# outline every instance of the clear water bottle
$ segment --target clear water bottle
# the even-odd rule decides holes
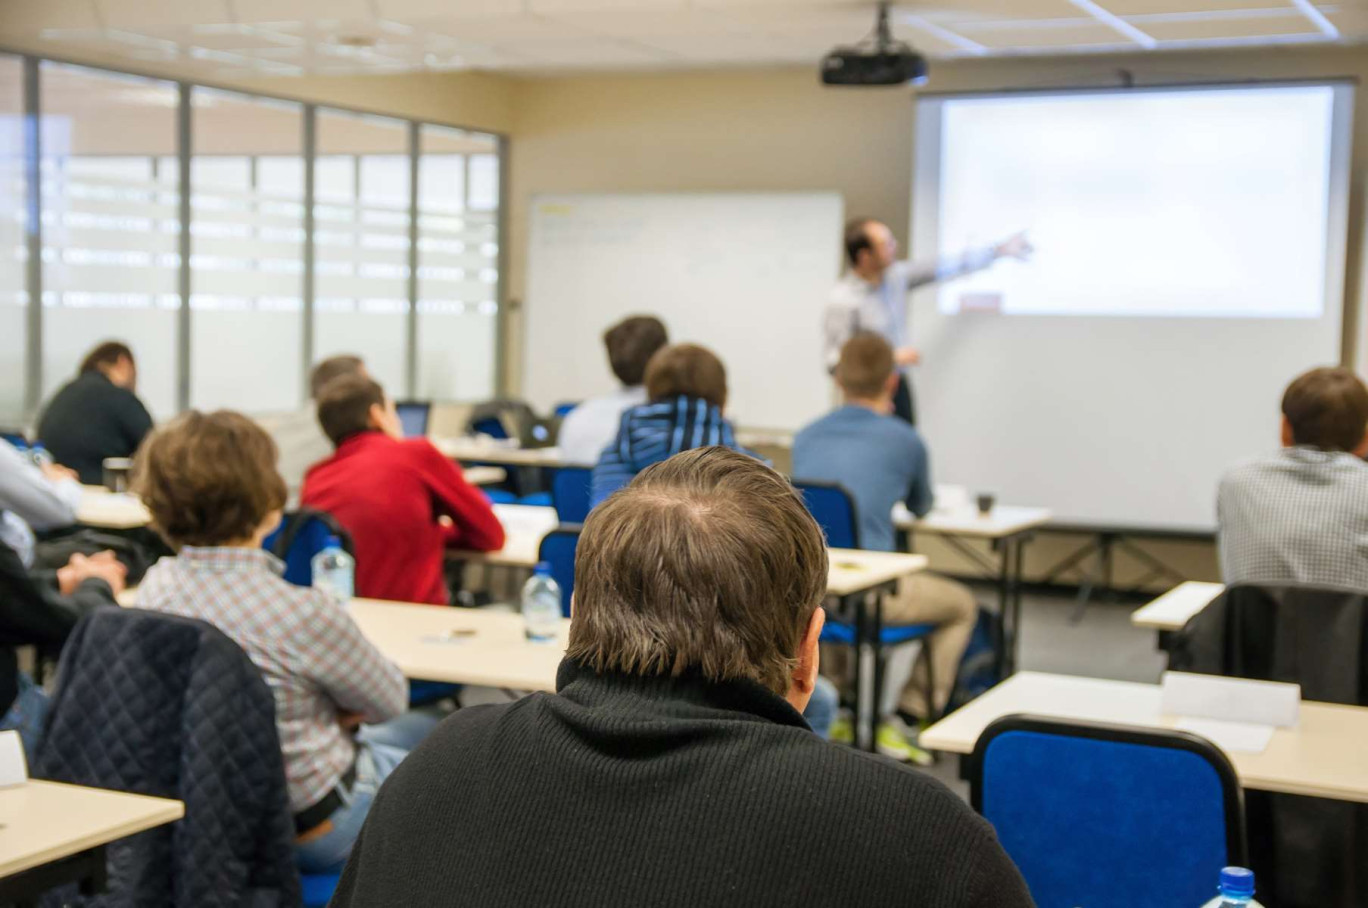
[[[550,563],[542,562],[537,565],[532,577],[525,584],[522,592],[521,607],[527,638],[536,641],[552,641],[557,638],[562,618],[561,589],[551,575]]]
[[[1220,875],[1218,896],[1204,905],[1203,908],[1262,908],[1253,898],[1255,887],[1255,879],[1252,871],[1239,867],[1226,867],[1221,870]]]
[[[311,562],[313,581],[313,587],[327,591],[341,603],[348,603],[353,597],[355,564],[353,558],[345,552],[338,536],[329,536],[323,549],[314,556]]]

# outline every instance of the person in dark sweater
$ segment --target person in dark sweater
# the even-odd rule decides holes
[[[417,905],[533,906],[841,905],[896,904],[932,908],[1018,908],[1033,905],[1025,885],[988,825],[935,779],[880,757],[823,742],[806,727],[800,715],[817,677],[828,559],[822,534],[787,480],[751,457],[720,447],[691,450],[643,470],[627,488],[590,513],[579,544],[569,647],[553,694],[535,694],[512,703],[463,709],[449,718],[397,768],[379,792],[331,903],[335,907]]]
[[[95,607],[117,605],[115,597],[124,589],[125,568],[109,551],[92,556],[74,555],[66,565],[54,571],[30,571],[13,548],[0,541],[0,730],[18,730],[30,761],[37,748],[39,731],[46,711],[46,695],[19,669],[15,648],[21,646],[60,647],[80,618]]]
[[[58,391],[46,406],[38,426],[38,439],[58,462],[76,471],[82,483],[96,485],[103,483],[103,462],[106,458],[131,457],[152,427],[151,416],[135,392],[137,372],[132,352],[126,344],[110,341],[96,346],[83,360],[77,377]]]

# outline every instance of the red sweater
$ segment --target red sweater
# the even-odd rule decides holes
[[[356,594],[361,597],[434,604],[448,604],[443,568],[445,547],[484,551],[500,550],[505,542],[504,531],[485,496],[463,478],[460,468],[424,439],[397,440],[372,430],[345,439],[332,457],[315,465],[306,474],[301,494],[301,505],[330,513],[348,530],[354,542],[356,558]],[[452,527],[437,522],[442,515],[451,518]]]

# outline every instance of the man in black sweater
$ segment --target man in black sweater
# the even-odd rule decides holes
[[[125,344],[109,340],[98,345],[83,360],[77,378],[60,389],[48,403],[38,425],[38,439],[58,462],[76,471],[82,483],[96,485],[103,483],[103,462],[105,458],[131,457],[152,427],[152,418],[135,392],[137,372],[132,352]]]
[[[464,709],[450,718],[401,764],[380,791],[333,900],[332,906],[650,906],[896,904],[932,908],[1016,908],[1033,904],[1024,884],[988,826],[939,783],[912,769],[817,739],[800,716],[816,679],[828,558],[821,533],[786,479],[746,455],[716,447],[691,450],[649,468],[590,515],[579,544],[570,643],[555,695],[535,694],[511,704]]]

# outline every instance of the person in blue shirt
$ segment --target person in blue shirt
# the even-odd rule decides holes
[[[644,380],[648,401],[623,412],[616,437],[603,451],[591,475],[591,507],[595,507],[629,484],[639,471],[687,450],[712,446],[722,446],[764,460],[737,443],[732,425],[723,415],[728,393],[725,367],[713,352],[696,344],[679,344],[661,348],[648,360]],[[826,678],[821,678],[803,714],[813,731],[827,739],[839,708],[839,692]]]
[[[918,517],[932,510],[933,498],[927,449],[917,429],[893,415],[893,402],[899,378],[892,346],[879,334],[861,332],[843,344],[834,375],[845,399],[843,405],[799,431],[793,446],[794,480],[838,483],[854,498],[861,549],[890,551],[896,548],[892,509],[900,500]],[[977,619],[977,604],[967,586],[924,571],[900,583],[896,594],[884,602],[884,621],[890,624],[934,623],[940,626],[929,639],[935,691],[926,691],[924,668],[919,662],[901,696],[898,710],[913,723],[933,719],[945,707],[953,687],[958,666]],[[928,757],[909,744],[907,724],[890,717],[881,723],[875,740],[880,750],[891,756],[927,763]],[[839,737],[845,732],[842,724],[832,735]],[[918,660],[928,658],[924,648]]]

